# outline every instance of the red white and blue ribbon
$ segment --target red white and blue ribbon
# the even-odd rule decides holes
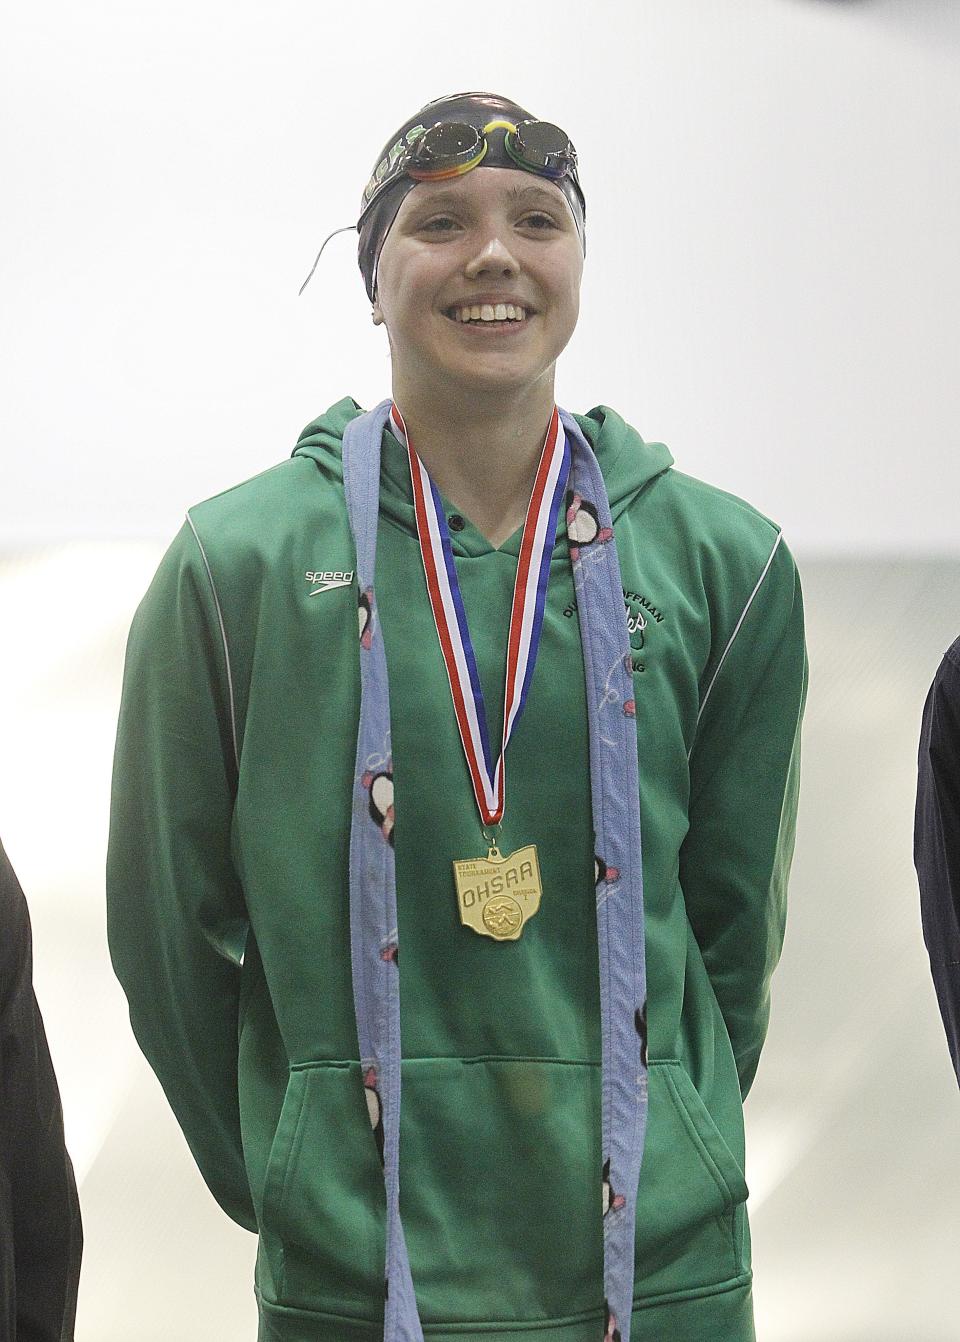
[[[407,434],[401,414],[394,403],[390,415],[392,431],[407,448],[413,491],[416,523],[427,587],[454,704],[455,713],[482,824],[495,826],[502,818],[505,802],[505,751],[526,702],[537,658],[557,522],[570,467],[570,450],[558,410],[554,409],[543,446],[524,523],[509,625],[502,733],[498,758],[493,758],[481,684],[456,571],[448,527],[439,494]]]

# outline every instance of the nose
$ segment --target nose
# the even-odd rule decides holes
[[[491,235],[464,268],[468,278],[478,278],[484,275],[515,276],[519,271],[519,266],[509,249],[498,234]]]

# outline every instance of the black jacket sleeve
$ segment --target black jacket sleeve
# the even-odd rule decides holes
[[[946,653],[929,691],[923,711],[918,764],[918,786],[915,817],[914,859],[919,881],[922,927],[953,1065],[960,1081],[960,638]]]
[[[73,1168],[65,1146],[60,1096],[32,984],[32,948],[30,922],[25,899],[11,865],[0,844],[0,1342],[72,1342],[82,1246],[81,1219]]]

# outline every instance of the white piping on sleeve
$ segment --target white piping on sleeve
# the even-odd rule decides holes
[[[233,681],[224,620],[211,569],[204,548],[188,510],[186,514],[186,518],[195,538],[203,560],[213,596],[217,613],[225,659],[233,748],[236,765],[239,771],[239,753],[236,726]]]
[[[699,708],[697,719],[698,725],[703,713],[711,692],[726,658],[736,638],[753,601],[761,587],[782,539],[782,529],[777,534],[772,550],[757,582],[745,605],[722,655]]]

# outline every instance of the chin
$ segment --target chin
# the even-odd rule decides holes
[[[514,367],[483,370],[476,367],[466,369],[450,370],[448,375],[449,381],[456,383],[457,387],[465,392],[487,393],[498,392],[505,394],[522,391],[540,380],[544,373],[526,374]]]
[[[433,363],[437,375],[474,382],[479,384],[512,382],[519,386],[538,381],[556,362],[556,354],[546,357],[544,352],[506,348],[469,352],[443,350]]]

